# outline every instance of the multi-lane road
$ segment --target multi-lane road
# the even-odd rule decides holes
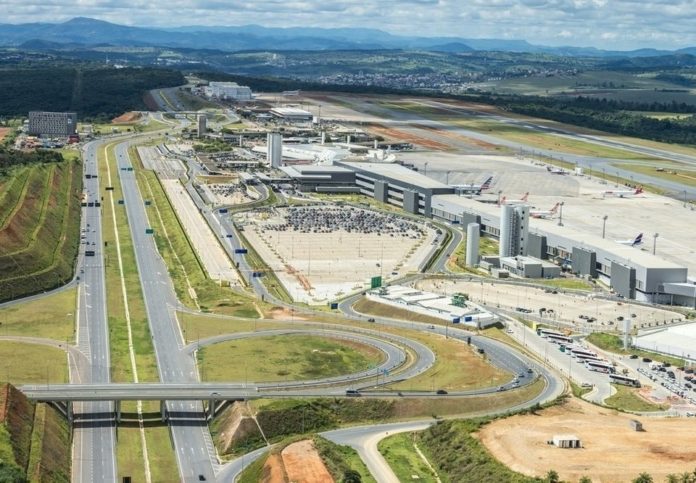
[[[157,251],[153,236],[145,232],[150,226],[147,210],[137,184],[135,171],[126,170],[131,166],[128,149],[135,141],[125,139],[115,146],[116,162],[145,305],[161,383],[168,385],[181,384],[191,387],[200,385],[193,352],[185,344],[176,319],[177,300],[167,268]],[[110,382],[109,340],[107,320],[103,246],[100,207],[84,207],[79,282],[78,347],[88,357],[76,365],[70,381],[78,385],[94,384],[105,389]],[[73,468],[75,481],[115,481],[117,475],[115,447],[116,441],[113,403],[106,401],[89,401],[75,404],[76,425]],[[182,481],[214,480],[220,469],[205,418],[202,404],[198,401],[171,400],[167,405],[171,432]],[[376,328],[379,324],[438,333],[462,340],[471,336],[473,344],[483,349],[492,363],[513,374],[520,374],[531,368],[547,382],[542,394],[526,404],[553,398],[562,391],[563,384],[555,374],[501,343],[473,335],[467,331],[438,327],[431,329],[424,325],[378,318]],[[249,276],[251,269],[244,257],[234,257],[234,249],[243,246],[230,219],[208,209],[190,184],[187,189],[211,226],[219,228],[222,243],[256,293],[269,301],[270,295],[259,279]],[[103,149],[107,141],[97,141],[85,145],[85,174],[98,174],[97,149]],[[460,242],[462,235],[459,230],[452,230],[453,236],[432,267],[432,271],[443,271],[448,256]],[[435,356],[421,350],[411,373],[395,373],[389,378],[410,377],[432,365]],[[84,180],[89,202],[102,202],[98,176]],[[196,399],[224,390],[203,384]],[[498,387],[450,394],[456,396],[490,393],[497,391]],[[316,395],[337,395],[344,389],[328,387],[319,390]],[[365,389],[364,394],[369,397],[391,395],[383,392],[371,393]],[[350,317],[361,318],[344,304],[343,308]],[[231,470],[224,468],[217,478],[223,480]],[[270,389],[258,384],[260,390],[274,397]],[[307,388],[301,395],[312,394],[313,389]],[[504,388],[509,390],[514,385],[511,380]],[[85,257],[86,249],[93,253]],[[533,380],[528,376],[523,382]]]
[[[157,251],[154,237],[146,232],[150,227],[145,205],[137,184],[135,171],[126,170],[132,166],[128,150],[132,143],[124,142],[116,145],[115,151],[118,169],[141,286],[161,383],[194,383],[199,381],[194,358],[188,352],[182,351],[184,341],[176,317],[177,300],[167,267]],[[191,401],[187,402],[169,402],[167,406],[170,416],[170,430],[174,444],[181,477],[183,481],[198,481],[201,477],[214,480],[215,469],[212,464],[217,459],[210,434],[203,420],[203,408],[201,402]],[[184,417],[189,424],[176,424],[180,417]],[[199,419],[198,424],[190,424],[190,418]]]
[[[86,356],[86,364],[78,364],[70,375],[71,382],[86,384],[94,383],[103,384],[110,382],[110,356],[106,301],[106,290],[101,218],[101,208],[93,205],[101,201],[99,177],[90,176],[84,180],[84,188],[89,206],[83,208],[79,265],[77,328],[77,346]],[[73,481],[115,481],[117,476],[115,448],[116,444],[115,424],[112,417],[113,405],[107,401],[77,404],[75,408],[73,466]],[[86,175],[98,175],[97,150],[101,148],[101,142],[90,142],[84,148],[84,171]]]

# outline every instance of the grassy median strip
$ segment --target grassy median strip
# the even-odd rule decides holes
[[[242,317],[257,318],[256,302],[252,297],[241,294],[227,287],[223,287],[209,278],[169,200],[160,182],[155,173],[144,169],[136,150],[131,150],[131,157],[137,176],[139,187],[145,199],[151,202],[148,216],[154,231],[155,240],[159,252],[163,258],[173,281],[177,296],[187,307]]]
[[[104,247],[106,260],[107,296],[109,319],[112,377],[115,382],[159,382],[156,362],[137,267],[134,250],[124,205],[116,205],[112,208],[112,200],[120,200],[123,196],[114,154],[114,144],[111,144],[98,154],[109,157],[108,169],[106,159],[100,159],[100,174],[104,185],[110,178],[113,191],[109,191],[102,203]],[[137,481],[152,481],[150,460],[163,462],[161,470],[167,473],[167,479],[175,480],[179,477],[172,447],[159,445],[152,448],[147,442],[155,439],[150,428],[142,430],[140,426],[131,427],[121,426],[119,430],[118,460],[119,476],[130,476]],[[123,403],[122,410],[129,413],[157,411],[156,403]],[[122,287],[117,236],[125,288],[125,299]],[[155,431],[161,437],[161,431]]]

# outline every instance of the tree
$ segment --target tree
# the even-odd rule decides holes
[[[654,483],[654,481],[651,475],[647,473],[643,472],[643,473],[639,474],[639,476],[633,480],[633,483]]]
[[[587,476],[584,476],[580,478],[579,483],[592,483],[592,479]]]
[[[549,470],[544,481],[547,483],[560,483],[560,478],[558,474],[555,470]]]
[[[352,469],[349,469],[345,471],[342,479],[342,483],[361,483],[362,481],[361,474],[356,471]]]

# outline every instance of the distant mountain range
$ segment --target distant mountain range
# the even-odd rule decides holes
[[[471,39],[451,37],[421,37],[399,36],[375,29],[353,28],[271,28],[254,25],[225,27],[191,26],[175,28],[153,28],[125,26],[89,18],[77,17],[63,23],[0,24],[0,46],[7,46],[31,48],[62,46],[68,47],[101,45],[130,46],[150,46],[199,49],[212,49],[226,51],[261,50],[374,50],[393,49],[438,51],[456,53],[478,50],[551,54],[569,56],[600,57],[646,57],[676,54],[696,54],[696,47],[670,51],[651,49],[642,49],[631,51],[607,51],[594,48],[574,47],[553,47],[533,45],[524,40],[484,39]]]

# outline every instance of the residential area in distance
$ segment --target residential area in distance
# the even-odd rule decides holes
[[[675,39],[642,10],[632,18],[656,39],[653,46],[623,30],[620,0],[611,13],[602,5],[553,14],[513,0],[507,13],[539,15],[538,29],[510,30],[489,6],[432,5],[437,34],[424,34],[421,5],[412,19],[382,10],[384,25],[370,21],[371,2],[335,6],[358,17],[326,25],[321,8],[290,13],[280,28],[277,12],[264,12],[256,25],[221,27],[209,5],[189,11],[190,17],[155,17],[128,2],[118,8],[81,6],[86,17],[28,16],[23,4],[10,2],[10,23],[0,24],[0,405],[0,481],[227,482],[696,482],[696,263],[691,226],[696,225],[696,46],[696,37]],[[607,29],[603,15],[617,20],[613,47],[587,40]],[[447,18],[457,14],[478,28],[464,38]]]

